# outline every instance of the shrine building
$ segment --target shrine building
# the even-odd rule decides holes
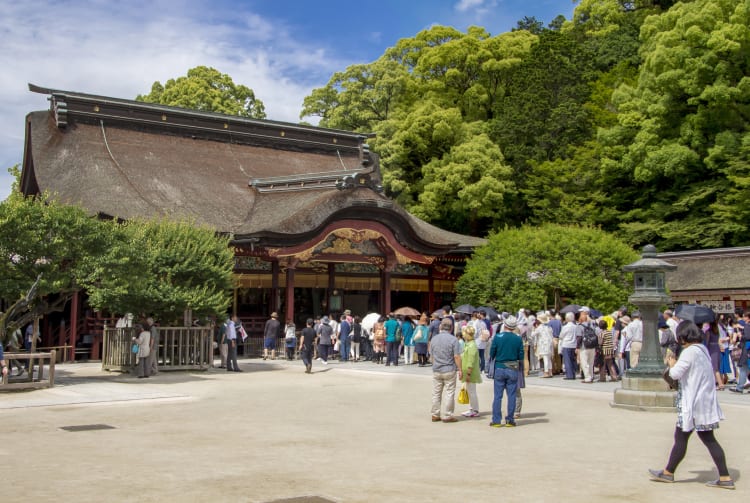
[[[189,219],[231,236],[236,258],[234,273],[236,281],[232,311],[244,319],[265,319],[273,310],[301,325],[307,317],[351,310],[354,314],[385,313],[404,305],[428,312],[453,301],[455,283],[474,248],[486,243],[483,239],[448,232],[415,217],[383,194],[378,158],[366,145],[370,135],[267,120],[260,120],[32,86],[30,91],[49,95],[50,109],[28,113],[20,190],[27,195],[49,191],[61,202],[81,205],[93,215],[119,219],[167,217]],[[87,328],[79,328],[85,311],[85,296],[74,299],[70,317],[72,341]]]

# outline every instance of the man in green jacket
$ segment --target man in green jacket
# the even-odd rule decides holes
[[[494,336],[490,351],[490,361],[494,360],[495,369],[494,374],[494,394],[491,427],[502,427],[502,400],[504,392],[507,391],[508,397],[508,404],[505,427],[516,427],[514,416],[519,375],[519,362],[524,359],[523,341],[517,333],[517,319],[513,316],[509,316],[503,323],[502,330]]]

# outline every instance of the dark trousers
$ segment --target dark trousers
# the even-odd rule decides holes
[[[227,368],[228,371],[232,371],[239,370],[237,359],[237,344],[236,340],[230,340],[228,343]]]
[[[399,342],[386,342],[386,350],[387,356],[386,365],[392,363],[397,366],[398,365],[399,351]]]
[[[483,374],[484,371],[485,365],[485,349],[478,349],[479,358],[480,364],[480,370]]]
[[[563,362],[564,360],[566,378],[570,379],[574,379],[576,375],[577,368],[576,367],[576,359],[575,348],[563,348]]]
[[[329,357],[332,353],[332,345],[328,344],[320,344],[319,347],[319,356],[322,360],[327,362],[327,361]]]
[[[286,347],[286,355],[287,359],[291,361],[292,360],[294,359],[295,351],[295,347],[293,346],[291,347]]]
[[[302,350],[300,352],[300,356],[304,364],[307,366],[312,364],[312,346],[303,346]]]
[[[723,449],[715,438],[713,429],[708,431],[697,431],[698,436],[707,448],[718,470],[720,476],[729,476],[729,474]],[[674,443],[666,469],[673,474],[684,457],[686,453],[688,440],[693,431],[688,432],[684,432],[680,427],[676,427],[674,437]]]

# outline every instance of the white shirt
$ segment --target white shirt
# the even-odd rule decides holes
[[[681,394],[682,431],[687,432],[692,431],[695,427],[714,424],[725,418],[718,403],[715,385],[715,379],[710,357],[706,347],[699,343],[690,345],[681,352],[679,359],[669,372],[670,377],[680,382]]]
[[[560,343],[560,348],[565,349],[576,349],[576,343],[577,325],[573,322],[566,322],[561,331],[559,339]]]
[[[667,324],[673,334],[676,334],[676,332],[678,324],[676,320],[675,320],[671,317],[665,320]]]

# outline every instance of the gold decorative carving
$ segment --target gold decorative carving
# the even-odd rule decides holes
[[[342,254],[350,254],[361,255],[362,251],[352,247],[352,242],[347,239],[339,237],[334,240],[331,246],[322,250],[321,253]]]

